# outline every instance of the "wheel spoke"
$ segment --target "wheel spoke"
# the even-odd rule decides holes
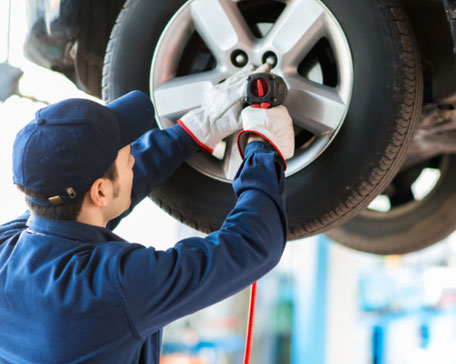
[[[282,55],[283,68],[292,67],[297,67],[299,63],[325,33],[324,10],[318,3],[312,0],[297,0],[290,3],[284,10],[275,24],[267,36],[266,43],[271,45],[277,52]]]
[[[233,180],[242,162],[242,159],[237,146],[237,133],[227,138],[226,143],[225,155],[223,161],[223,172],[226,178],[230,180]]]
[[[318,136],[329,133],[334,132],[342,121],[345,115],[346,109],[346,105],[335,88],[330,87],[313,83],[304,79],[300,79],[296,76],[287,78],[290,89],[285,104],[289,110],[295,125],[299,126],[309,131]]]
[[[253,43],[253,36],[237,6],[232,0],[194,0],[191,5],[192,16],[196,30],[217,59],[223,61],[225,53],[236,47],[240,48],[245,47],[251,48]]]
[[[172,121],[176,120],[187,111],[193,108],[201,106],[204,94],[212,85],[217,83],[227,76],[218,70],[185,76],[175,78],[161,85],[153,92],[155,105],[157,114],[160,118],[166,118]]]

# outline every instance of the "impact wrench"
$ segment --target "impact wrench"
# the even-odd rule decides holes
[[[278,75],[267,73],[258,73],[248,76],[245,94],[245,102],[255,108],[265,108],[274,107],[283,104],[286,98],[288,91],[284,80]]]
[[[250,75],[247,79],[247,82],[245,94],[245,102],[255,108],[265,108],[274,107],[283,104],[287,96],[288,90],[284,80],[278,75],[267,73],[258,73]],[[250,364],[250,358],[253,335],[254,320],[256,301],[257,282],[254,282],[251,287],[249,309],[248,323],[246,341],[244,360],[244,364]]]

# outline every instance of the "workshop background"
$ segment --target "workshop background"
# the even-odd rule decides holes
[[[258,364],[341,364],[385,364],[456,363],[454,352],[456,345],[456,234],[434,246],[414,254],[382,257],[356,252],[338,245],[321,236],[290,242],[279,266],[259,282],[252,362]],[[19,129],[32,119],[36,110],[49,104],[70,97],[90,97],[79,90],[63,76],[41,68],[24,59],[22,52],[25,28],[25,2],[13,1],[9,53],[8,48],[8,0],[0,0],[0,95],[5,93],[14,78],[24,72],[13,95],[0,98],[0,164],[3,171],[0,176],[0,224],[23,213],[26,207],[23,198],[12,184],[11,165],[11,150],[15,135]],[[169,325],[165,330],[162,364],[215,364],[242,363],[248,307],[249,291],[245,290],[232,298]],[[146,198],[116,229],[116,233],[129,240],[163,249],[173,246],[178,240],[188,236],[201,234],[177,222]]]

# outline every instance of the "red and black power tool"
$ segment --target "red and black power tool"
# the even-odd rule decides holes
[[[278,75],[267,73],[257,73],[250,75],[247,79],[247,83],[245,97],[245,102],[255,108],[265,108],[274,107],[283,104],[286,98],[288,91],[285,81]]]

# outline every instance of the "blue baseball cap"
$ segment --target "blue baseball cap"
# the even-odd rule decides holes
[[[22,185],[36,192],[51,196],[46,200],[28,199],[36,204],[46,206],[59,205],[69,201],[87,190],[96,179],[104,175],[117,157],[118,151],[137,139],[152,127],[154,116],[154,109],[149,96],[139,91],[133,91],[104,106],[91,100],[83,99],[68,99],[41,109],[35,114],[35,119],[28,124],[17,134],[13,148],[13,180],[15,184]]]

